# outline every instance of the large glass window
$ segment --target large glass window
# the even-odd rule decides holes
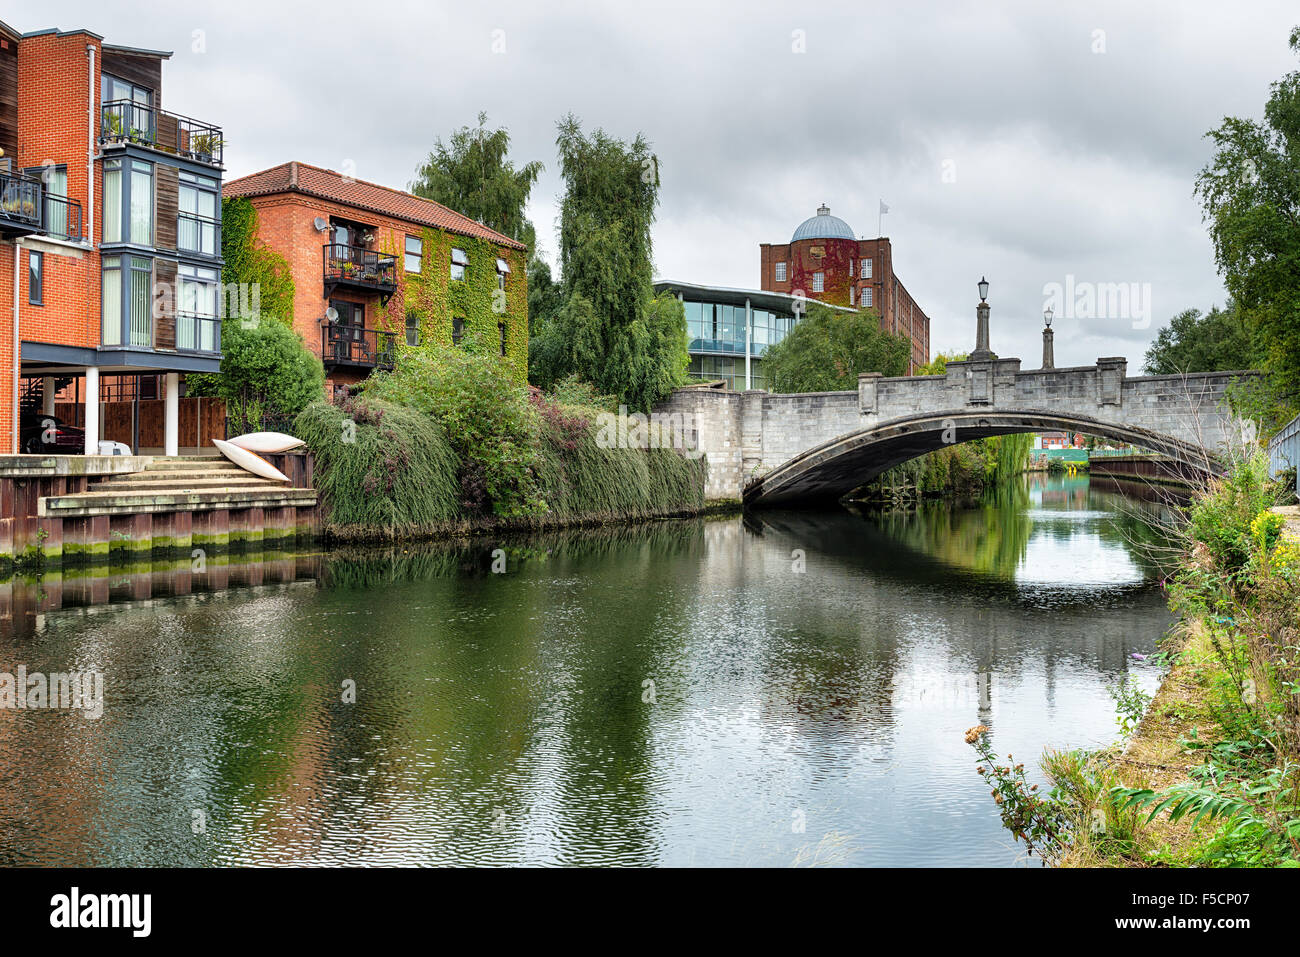
[[[786,275],[787,265],[785,261],[775,263],[774,276],[775,282],[782,282],[786,281]]]
[[[181,170],[178,203],[178,248],[184,251],[195,252],[207,255],[216,255],[217,209],[217,180],[200,176]]]
[[[219,274],[216,269],[182,264],[178,268],[177,349],[216,352],[218,340],[218,314]]]
[[[130,257],[129,318],[129,345],[148,348],[152,346],[152,260],[140,257]]]
[[[466,253],[462,250],[458,248],[451,248],[451,255],[450,278],[453,280],[464,280],[465,276],[465,270],[468,264],[468,259]]]
[[[103,169],[103,243],[122,242],[122,219],[123,201],[122,160],[104,160]]]
[[[153,245],[153,164],[132,160],[131,165],[130,194],[130,242],[141,245]]]
[[[102,317],[101,339],[102,345],[122,345],[122,299],[121,256],[104,256],[102,262],[102,279],[101,283]]]
[[[873,262],[871,258],[863,258],[861,261],[860,278],[865,279],[872,278],[873,270]]]
[[[824,283],[825,277],[823,272],[814,272],[812,279],[812,292],[824,292]]]
[[[861,306],[864,308],[868,308],[873,306],[873,287],[864,287],[862,291],[861,300]]]
[[[106,109],[105,121],[108,133],[118,137],[128,136],[147,143],[154,143],[154,125],[151,90],[107,74],[101,74],[101,103]]]

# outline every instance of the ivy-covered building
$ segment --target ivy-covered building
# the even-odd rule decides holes
[[[256,210],[257,239],[287,260],[293,279],[293,324],[309,347],[321,355],[329,388],[337,394],[375,370],[393,366],[400,342],[415,344],[434,340],[498,353],[521,383],[526,381],[528,348],[526,248],[520,243],[442,205],[415,195],[299,162],[289,162],[225,183],[223,197],[246,197]]]

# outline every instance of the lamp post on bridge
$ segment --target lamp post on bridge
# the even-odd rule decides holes
[[[1054,313],[1052,308],[1049,306],[1044,312],[1043,351],[1042,369],[1047,370],[1054,369],[1054,351],[1053,340],[1054,334],[1051,325]]]
[[[980,302],[977,306],[977,323],[976,346],[969,357],[969,361],[983,361],[993,359],[993,354],[989,347],[989,322],[990,308],[987,302],[989,284],[986,278],[982,277],[978,284]]]

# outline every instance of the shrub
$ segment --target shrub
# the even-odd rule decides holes
[[[545,507],[532,473],[538,450],[538,424],[525,387],[517,383],[496,356],[475,354],[467,350],[434,342],[403,350],[395,371],[373,376],[364,385],[365,394],[413,409],[432,418],[440,425],[461,463],[462,505],[470,513],[492,513],[502,518],[528,515]]]
[[[302,411],[295,420],[296,434],[305,441],[315,457],[315,484],[334,526],[361,526],[396,536],[412,533],[458,516],[457,460],[441,427],[427,416],[368,397],[347,399],[338,407],[319,399]]]

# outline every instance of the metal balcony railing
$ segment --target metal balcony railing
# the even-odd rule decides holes
[[[217,317],[179,311],[176,316],[176,347],[178,351],[208,354],[219,354],[221,350],[221,320]]]
[[[220,128],[201,121],[128,100],[118,100],[104,103],[101,108],[101,143],[121,145],[131,143],[166,152],[210,166],[221,167],[223,162],[224,139]]]
[[[323,248],[323,273],[326,284],[343,284],[383,292],[393,292],[397,286],[396,257],[362,247],[337,244],[326,244]]]
[[[396,334],[352,325],[346,325],[322,320],[322,360],[327,365],[347,365],[371,368],[392,369],[395,364],[397,348]]]
[[[43,213],[43,188],[40,180],[23,174],[8,172],[0,172],[0,227],[15,232],[36,232],[41,229]]]
[[[71,241],[79,241],[82,237],[82,208],[80,203],[63,196],[47,192],[44,197],[44,219],[41,230],[50,236]]]

